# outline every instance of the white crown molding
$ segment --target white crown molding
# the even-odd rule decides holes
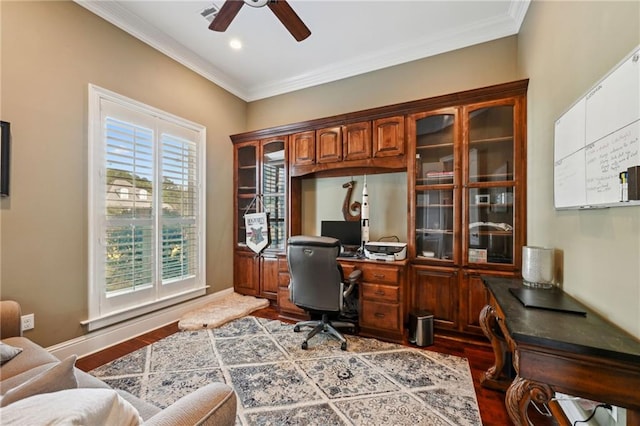
[[[365,73],[424,58],[508,36],[517,34],[526,14],[530,0],[512,0],[506,15],[480,22],[466,28],[457,28],[441,34],[437,39],[423,39],[371,55],[363,56],[329,65],[292,78],[265,82],[246,88],[237,80],[206,61],[189,49],[138,17],[134,16],[116,2],[108,1],[73,0],[78,4],[89,10],[219,86],[247,102],[254,101],[351,77]]]
[[[531,0],[512,0],[509,9],[508,14],[514,21],[515,26],[514,28],[516,33],[518,33],[525,18],[527,10],[530,5]]]
[[[242,90],[241,85],[238,81],[203,59],[188,48],[177,42],[163,32],[142,19],[132,14],[115,1],[74,0],[74,2],[85,8],[171,58],[217,85],[246,101],[247,94]]]

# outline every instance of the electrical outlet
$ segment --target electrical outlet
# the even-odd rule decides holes
[[[23,315],[21,318],[22,326],[22,330],[24,331],[33,329],[35,327],[35,323],[34,314],[26,314],[28,315]]]

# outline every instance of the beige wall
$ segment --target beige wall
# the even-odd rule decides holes
[[[252,130],[329,116],[419,99],[516,80],[516,56],[517,38],[513,36],[455,51],[342,80],[250,103],[248,108],[247,129]]]
[[[375,241],[383,237],[396,236],[402,242],[407,242],[407,172],[371,175],[367,176],[367,188],[369,204],[370,234],[370,240]],[[343,220],[342,205],[348,191],[341,186],[351,180],[356,182],[350,198],[350,204],[355,201],[362,202],[362,194],[364,183],[364,176],[350,176],[313,179],[304,179],[302,185],[302,234],[313,235],[320,235],[322,220]]]
[[[1,298],[16,298],[21,302],[25,313],[34,312],[36,328],[26,335],[46,346],[84,334],[79,322],[87,317],[87,84],[92,83],[206,126],[207,130],[207,279],[211,293],[232,286],[232,263],[219,261],[228,258],[232,244],[232,147],[228,135],[244,131],[247,104],[143,43],[72,2],[2,2],[2,94],[2,119],[11,122],[13,137],[11,197],[1,201]]]
[[[640,338],[640,207],[633,207],[586,211],[555,211],[553,204],[553,128],[555,120],[592,86],[640,43],[640,3],[636,1],[622,2],[581,2],[533,1],[518,38],[518,60],[520,76],[531,78],[528,93],[528,233],[530,244],[556,247],[563,252],[562,283],[564,289],[606,316],[612,321]]]

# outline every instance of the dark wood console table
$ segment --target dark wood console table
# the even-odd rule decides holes
[[[530,424],[527,412],[530,401],[547,404],[553,397],[555,391],[608,403],[627,409],[627,425],[640,425],[640,341],[609,322],[592,310],[565,294],[563,295],[586,311],[586,316],[535,308],[526,308],[508,289],[524,287],[520,279],[502,278],[483,276],[483,282],[489,293],[490,302],[482,311],[480,318],[481,327],[491,342],[495,357],[495,363],[484,375],[481,380],[483,386],[496,389],[506,389],[506,407],[512,421],[517,426]],[[508,361],[511,357],[516,375],[514,379],[510,378]]]

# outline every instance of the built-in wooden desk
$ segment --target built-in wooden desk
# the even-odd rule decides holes
[[[530,425],[526,410],[530,402],[547,403],[552,399],[555,391],[627,408],[627,424],[634,425],[640,424],[640,341],[569,296],[565,295],[584,309],[586,316],[526,307],[508,291],[510,287],[523,287],[521,280],[483,276],[483,282],[489,293],[490,301],[481,313],[480,322],[485,335],[490,339],[495,354],[495,363],[484,375],[481,381],[484,387],[507,388],[506,405],[510,417],[515,425]],[[513,380],[506,374],[510,354],[517,375]]]
[[[386,340],[400,343],[404,341],[407,298],[407,272],[408,264],[407,260],[389,262],[349,257],[339,257],[338,260],[346,277],[355,269],[362,271],[362,281],[359,287],[359,335],[380,338]],[[285,319],[300,319],[306,316],[305,312],[293,304],[289,299],[289,277],[286,256],[279,256],[279,278],[278,303],[280,314]]]
[[[354,270],[357,269],[362,271],[362,281],[359,287],[359,335],[380,338],[391,341],[402,343],[404,338],[404,327],[406,312],[407,278],[407,260],[389,262],[365,259],[345,258],[338,258],[346,277]]]

